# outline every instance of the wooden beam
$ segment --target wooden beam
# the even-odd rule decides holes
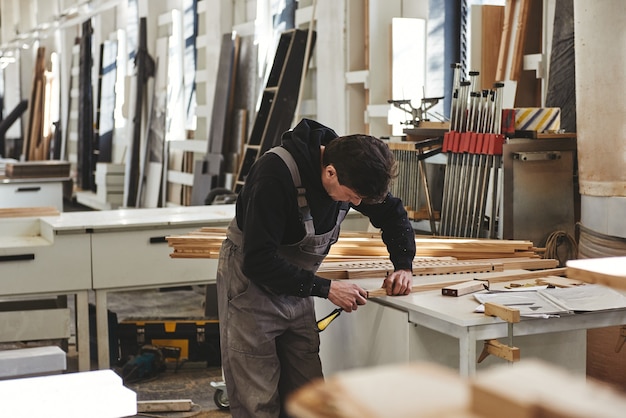
[[[583,281],[589,283],[600,284],[618,289],[626,289],[626,257],[607,257],[601,258],[574,260],[567,261],[566,273],[567,277]]]
[[[512,28],[514,24],[515,12],[516,4],[517,0],[507,0],[505,6],[504,19],[502,29],[496,74],[496,81],[504,81],[507,67],[508,58],[510,47],[510,43]]]
[[[556,268],[554,269],[549,269],[524,273],[504,274],[499,274],[494,277],[488,278],[489,283],[500,283],[508,281],[512,281],[529,279],[546,278],[552,276],[564,275],[566,270],[565,268]],[[467,281],[467,277],[440,281],[436,283],[418,284],[412,286],[411,293],[426,291],[437,290],[444,287],[460,283]],[[367,297],[371,298],[387,296],[386,291],[384,288],[367,290]]]
[[[164,400],[142,401],[137,401],[137,413],[154,412],[187,412],[192,410],[194,403],[189,399],[180,399],[178,400]]]

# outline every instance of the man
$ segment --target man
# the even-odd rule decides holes
[[[340,224],[351,206],[368,217],[372,224],[380,228],[395,269],[382,283],[388,295],[409,294],[412,284],[412,263],[415,253],[415,236],[401,201],[388,192],[390,183],[396,174],[395,159],[385,143],[371,136],[357,135],[338,137],[334,131],[314,121],[305,119],[282,136],[282,146],[270,150],[255,162],[237,199],[236,216],[231,223],[221,249],[217,274],[217,287],[223,369],[232,417],[284,417],[283,403],[287,394],[311,380],[323,376],[319,356],[319,340],[312,296],[326,298],[348,313],[366,303],[366,291],[356,284],[325,279],[314,275],[331,245],[337,241]]]

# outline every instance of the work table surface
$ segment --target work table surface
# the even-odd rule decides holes
[[[195,206],[160,208],[119,209],[106,211],[64,212],[57,216],[44,217],[40,218],[43,227],[48,227],[60,233],[64,232],[111,229],[126,229],[130,227],[155,227],[177,225],[177,226],[196,225],[205,221],[220,221],[229,222],[235,215],[235,205],[215,205],[213,206]]]

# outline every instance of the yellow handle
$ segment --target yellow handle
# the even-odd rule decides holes
[[[338,316],[339,316],[342,311],[342,308],[338,308],[334,310],[330,313],[330,314],[323,318],[318,321],[317,322],[317,331],[320,332],[326,329],[329,324]]]

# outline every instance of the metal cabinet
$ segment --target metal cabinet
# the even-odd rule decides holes
[[[578,216],[580,201],[578,190],[576,170],[576,137],[570,138],[544,139],[510,139],[503,147],[503,178],[502,239],[519,239],[530,240],[537,246],[543,246],[551,232],[564,231],[574,237],[575,225]]]

